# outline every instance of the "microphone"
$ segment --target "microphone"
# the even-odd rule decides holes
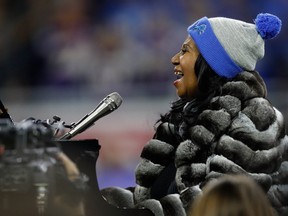
[[[64,135],[65,136],[60,137],[60,140],[70,139],[76,135],[82,132],[94,124],[95,121],[103,117],[117,109],[122,103],[122,99],[120,95],[116,92],[113,92],[107,96],[99,103],[95,109],[88,114],[87,114],[80,120],[75,124],[74,125],[72,129]]]

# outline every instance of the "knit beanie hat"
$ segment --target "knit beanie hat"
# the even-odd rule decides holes
[[[232,78],[244,70],[251,71],[255,69],[257,61],[264,57],[264,40],[274,38],[280,32],[282,23],[278,17],[274,15],[266,13],[262,13],[257,15],[256,19],[254,20],[254,24],[228,18],[220,17],[211,18],[203,17],[187,28],[189,34],[193,39],[203,57],[214,71],[219,75],[223,77]]]

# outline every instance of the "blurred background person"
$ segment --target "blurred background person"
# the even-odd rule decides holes
[[[247,176],[241,175],[226,175],[216,180],[210,182],[205,186],[203,190],[203,194],[198,197],[193,204],[188,216],[255,216],[276,216],[275,212],[268,200],[266,195],[261,187],[251,178]]]

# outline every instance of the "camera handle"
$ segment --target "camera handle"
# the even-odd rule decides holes
[[[47,206],[48,198],[48,184],[37,184],[36,187],[36,200],[38,215],[41,216],[45,214]]]

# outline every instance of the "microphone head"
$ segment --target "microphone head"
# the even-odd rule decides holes
[[[109,98],[116,107],[113,108],[117,109],[122,103],[122,97],[118,94],[120,93],[114,92],[110,94],[106,97]]]

